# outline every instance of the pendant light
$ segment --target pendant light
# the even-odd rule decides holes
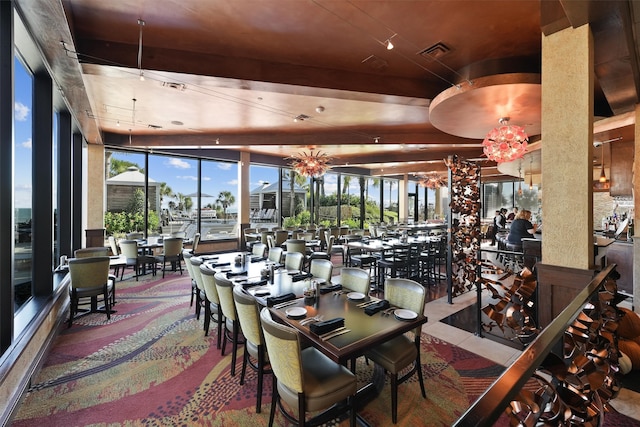
[[[601,146],[602,157],[601,166],[601,172],[599,180],[600,183],[606,183],[607,181],[607,179],[604,166],[604,143],[602,143]]]

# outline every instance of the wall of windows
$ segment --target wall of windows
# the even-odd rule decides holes
[[[21,172],[14,174],[14,217],[13,221],[15,253],[14,260],[14,300],[16,312],[32,297],[32,185],[32,142],[33,122],[32,118],[33,104],[33,75],[16,54],[14,62],[15,75],[14,82],[15,97],[14,106],[14,127],[15,131],[14,144],[14,159],[13,170]]]
[[[105,227],[107,236],[125,237],[128,232],[145,232],[149,235],[167,235],[183,232],[188,239],[200,231],[202,240],[223,240],[237,238],[239,230],[238,217],[238,163],[164,154],[148,154],[132,151],[106,149],[106,198]],[[381,222],[381,210],[385,222],[398,222],[399,197],[398,180],[373,178],[358,175],[330,172],[317,179],[304,178],[285,167],[250,164],[249,169],[249,222],[252,227],[303,227],[312,223],[325,226],[347,225],[352,228],[368,228],[369,224]],[[421,219],[430,214],[424,203],[424,190],[422,189]],[[436,194],[431,192],[432,205]],[[143,199],[147,188],[146,205]],[[147,216],[145,230],[145,211]]]
[[[482,184],[483,210],[483,216],[486,218],[493,218],[495,211],[505,207],[509,212],[514,207],[528,210],[532,212],[532,220],[535,222],[542,222],[542,216],[541,195],[537,183],[531,186],[521,181],[507,181],[509,182],[489,183]]]
[[[200,232],[203,240],[210,240],[236,238],[238,230],[237,194],[238,190],[238,167],[236,163],[165,155],[113,150],[107,150],[105,157],[106,179],[105,184],[106,201],[105,224],[106,234],[121,238],[132,232],[141,232],[147,235],[180,235],[191,240],[196,232]]]

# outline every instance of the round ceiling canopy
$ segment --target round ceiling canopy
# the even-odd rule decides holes
[[[491,129],[499,125],[499,118],[509,117],[511,124],[522,126],[529,136],[541,134],[541,75],[536,73],[510,73],[474,78],[471,85],[467,82],[447,89],[434,98],[429,107],[430,121],[436,128],[446,133],[464,138],[483,139]]]

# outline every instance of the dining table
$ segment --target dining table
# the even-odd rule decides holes
[[[299,297],[289,302],[269,307],[273,317],[282,323],[297,330],[309,344],[313,346],[335,362],[346,366],[350,365],[352,372],[356,373],[356,359],[371,349],[393,338],[420,327],[429,320],[424,314],[412,312],[395,307],[382,310],[373,310],[372,314],[368,314],[368,309],[384,301],[374,297],[342,289],[324,292],[321,285],[315,297]],[[378,397],[384,386],[386,374],[381,366],[374,365],[370,381],[358,390],[356,398],[360,406]],[[314,333],[313,325],[336,323],[339,327],[335,329],[331,328],[325,333]],[[361,415],[357,414],[358,424],[366,426],[370,425]]]
[[[398,307],[389,306],[383,310],[370,310],[375,305],[382,303],[382,299],[352,291],[341,286],[341,276],[333,276],[330,282],[296,270],[287,270],[281,265],[245,252],[233,252],[222,254],[201,256],[203,263],[219,272],[226,272],[229,279],[237,286],[242,286],[256,301],[260,306],[268,307],[274,319],[298,331],[306,342],[316,348],[335,362],[351,368],[355,372],[356,367],[355,360],[376,346],[405,333],[414,330],[428,321],[427,317],[422,313],[409,312]],[[385,376],[383,368],[375,366],[369,383],[358,390],[358,401],[363,402],[376,398],[384,386]],[[313,325],[333,324],[337,321],[339,327],[329,329],[326,334],[319,334]],[[271,265],[275,266],[273,278],[261,276]],[[239,256],[247,259],[245,263],[235,264]],[[360,424],[368,425],[367,421],[358,416]]]

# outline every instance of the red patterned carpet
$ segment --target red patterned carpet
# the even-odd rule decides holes
[[[104,314],[91,314],[75,321],[71,329],[63,327],[41,371],[36,377],[18,412],[12,425],[17,427],[41,425],[72,426],[96,425],[159,426],[230,426],[267,425],[270,402],[271,378],[266,376],[262,413],[255,414],[256,375],[250,370],[244,386],[239,385],[239,368],[237,377],[230,376],[230,353],[223,358],[215,347],[215,327],[209,337],[204,337],[201,319],[196,321],[193,307],[189,306],[190,282],[186,275],[168,275],[165,280],[148,277],[140,281],[118,282],[117,312],[108,323]],[[502,367],[462,349],[424,334],[422,350],[423,369],[428,399],[422,399],[417,382],[400,385],[399,426],[450,426],[502,371]],[[391,425],[388,383],[378,398],[368,403],[359,412],[372,426]],[[364,383],[371,379],[372,367],[363,363],[358,368],[359,379]],[[276,418],[276,425],[287,425],[279,414]],[[344,421],[337,425],[349,425]]]

